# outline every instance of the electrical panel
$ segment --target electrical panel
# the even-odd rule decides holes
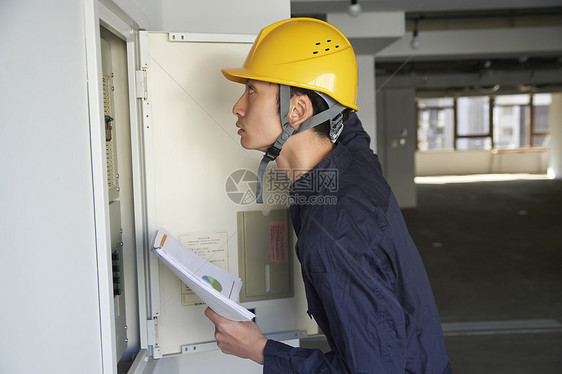
[[[237,213],[238,231],[239,275],[243,281],[243,287],[240,293],[240,302],[246,302],[284,298],[293,296],[292,273],[292,258],[290,253],[288,211],[287,209],[271,210],[267,216],[261,211],[243,211]]]
[[[262,155],[241,147],[232,106],[244,91],[244,86],[230,83],[219,73],[222,67],[240,65],[250,49],[255,37],[243,35],[198,35],[195,41],[189,33],[139,32],[140,54],[140,70],[135,71],[135,93],[140,99],[142,125],[138,129],[143,152],[139,185],[143,187],[142,195],[146,200],[142,206],[147,218],[138,224],[146,225],[150,241],[155,230],[163,228],[188,247],[210,254],[209,261],[222,263],[226,269],[244,280],[238,301],[243,307],[255,311],[257,326],[266,333],[288,332],[317,331],[317,325],[303,312],[304,288],[301,282],[295,282],[293,235],[287,206],[282,200],[260,205],[252,198],[254,177],[234,184],[229,183],[242,172],[250,174],[257,169]],[[139,296],[145,296],[146,305],[139,305],[141,327],[146,326],[146,356],[160,361],[175,362],[182,356],[194,356],[185,359],[192,364],[206,349],[213,358],[207,362],[207,372],[222,372],[219,367],[238,372],[239,359],[233,366],[223,364],[229,357],[222,354],[213,342],[215,329],[204,313],[206,307],[183,286],[177,276],[152,254],[144,252],[136,259],[145,262],[136,268],[147,271],[139,285]],[[262,372],[258,365],[245,373]],[[206,371],[188,365],[190,372]],[[264,200],[274,193],[266,188]],[[124,177],[121,181],[123,191],[127,182]],[[115,117],[119,131],[119,118]]]
[[[122,236],[120,203],[117,199],[109,204],[110,218],[111,255],[112,267],[113,295],[116,338],[116,353],[118,358],[122,357],[126,350],[128,340],[127,336],[126,313],[124,292],[123,259],[123,245]]]
[[[114,123],[113,112],[113,73],[108,74],[104,73],[103,78],[104,117],[105,134],[106,144],[106,152],[107,174],[108,188],[110,201],[119,198],[119,191],[117,165],[117,160],[114,137],[115,132],[113,128]]]
[[[121,358],[126,351],[128,342],[127,333],[125,301],[124,286],[123,247],[121,216],[121,205],[119,199],[119,180],[115,131],[114,92],[112,65],[111,45],[101,37],[103,83],[104,121],[108,193],[109,197],[109,213],[111,245],[110,250],[114,303],[114,311],[116,342],[116,357]]]

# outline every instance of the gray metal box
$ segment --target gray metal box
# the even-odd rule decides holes
[[[264,215],[262,211],[246,211],[237,213],[239,265],[239,275],[243,281],[243,285],[240,295],[240,302],[247,302],[293,297],[292,256],[290,238],[289,234],[292,229],[288,220],[288,209],[272,210],[268,215]]]

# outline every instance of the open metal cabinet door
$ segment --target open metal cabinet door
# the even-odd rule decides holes
[[[241,66],[255,38],[249,35],[212,35],[153,32],[140,32],[141,71],[137,72],[137,86],[142,93],[142,108],[146,189],[147,236],[152,237],[157,230],[163,228],[189,247],[198,249],[201,254],[233,274],[239,275],[239,217],[241,212],[277,217],[288,209],[287,200],[277,199],[259,205],[245,193],[255,190],[255,174],[262,156],[262,152],[248,151],[241,147],[232,108],[244,90],[244,86],[227,81],[222,75],[220,68]],[[135,373],[151,373],[175,369],[167,372],[176,372],[185,365],[181,372],[231,372],[242,373],[261,372],[261,367],[252,362],[221,354],[214,342],[214,326],[204,315],[205,307],[181,282],[176,276],[147,249],[146,258],[149,299],[147,322],[147,350],[141,352],[148,363],[134,365]],[[266,336],[273,333],[278,340],[291,340],[295,346],[306,331],[317,332],[317,326],[306,316],[306,302],[299,271],[288,265],[297,261],[290,243],[287,257],[283,260],[288,264],[283,269],[290,292],[285,289],[276,297],[255,297],[241,305],[256,311],[257,323]],[[277,221],[269,225],[271,242],[271,230],[286,226]],[[267,292],[275,291],[276,279],[270,278]],[[265,273],[276,272],[276,263],[265,269]],[[266,251],[273,251],[268,241]],[[293,235],[289,228],[288,237]],[[276,170],[272,163],[270,170]]]

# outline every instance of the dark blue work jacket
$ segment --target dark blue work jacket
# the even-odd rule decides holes
[[[327,338],[332,351],[326,354],[318,350],[296,348],[271,340],[266,343],[264,373],[432,373],[439,374],[451,372],[445,348],[440,322],[429,282],[419,254],[408,232],[396,200],[382,174],[378,158],[369,148],[370,140],[356,115],[351,114],[333,151],[311,170],[292,184],[290,193],[295,202],[291,205],[291,216],[298,240],[295,248],[301,265],[309,311]]]

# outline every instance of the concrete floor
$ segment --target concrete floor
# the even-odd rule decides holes
[[[562,373],[562,180],[513,180],[515,181],[418,185],[418,208],[402,210],[410,232],[420,251],[428,272],[444,328],[446,344],[454,373]]]
[[[546,373],[562,373],[562,180],[513,180],[515,181],[418,185],[418,208],[404,209],[403,213],[411,234],[419,249],[427,269],[442,321],[449,358],[455,374]],[[320,337],[303,340],[301,345],[328,350],[327,343]]]

